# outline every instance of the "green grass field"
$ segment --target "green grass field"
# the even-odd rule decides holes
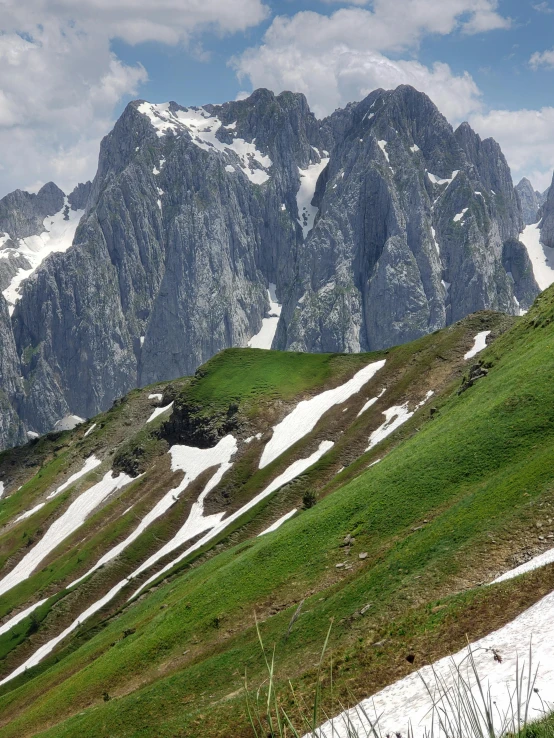
[[[466,633],[472,640],[509,621],[554,587],[552,566],[488,589],[476,586],[509,567],[510,557],[532,533],[535,522],[554,511],[554,325],[554,292],[548,291],[531,312],[479,357],[490,364],[489,374],[460,396],[461,372],[443,376],[443,391],[432,400],[437,410],[431,418],[426,408],[381,446],[359,457],[340,476],[346,483],[325,476],[330,461],[324,457],[305,479],[322,481],[319,502],[270,535],[254,539],[247,534],[255,520],[247,520],[211,552],[182,563],[169,579],[129,605],[122,599],[116,611],[83,624],[72,639],[31,672],[2,687],[0,736],[104,737],[250,736],[241,689],[245,668],[254,684],[264,677],[254,623],[257,616],[265,644],[277,644],[277,687],[285,693],[289,677],[301,695],[310,691],[318,655],[331,619],[335,620],[328,651],[335,664],[335,686],[338,696],[362,698],[429,660],[464,646]],[[374,357],[313,356],[231,349],[215,357],[183,392],[187,400],[218,411],[238,402],[249,422],[261,422],[272,402],[289,400],[323,384],[337,384]],[[383,398],[384,409],[409,387],[423,395],[439,374],[440,356],[460,351],[460,337],[480,327],[474,322],[386,353],[389,382],[402,370],[393,392]],[[356,418],[342,441],[337,435],[335,453],[365,436]],[[283,509],[299,496],[293,485],[279,495]],[[241,485],[254,478],[252,465],[244,461]],[[348,533],[357,539],[349,554],[340,544]],[[286,639],[289,622],[302,600],[302,611]],[[416,654],[413,666],[405,660],[407,652]],[[346,560],[352,568],[335,567]]]

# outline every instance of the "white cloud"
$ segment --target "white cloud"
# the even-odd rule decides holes
[[[113,123],[114,108],[127,96],[135,95],[148,75],[142,65],[126,65],[110,51],[110,41],[118,37],[129,43],[156,41],[168,44],[185,43],[194,51],[200,34],[209,31],[219,35],[241,31],[260,22],[267,16],[267,9],[261,0],[158,0],[28,0],[2,0],[0,20],[0,145],[2,152],[2,165],[0,169],[0,195],[19,187],[31,186],[52,179],[66,190],[78,182],[94,175],[100,138],[107,133]]]
[[[554,49],[553,49],[542,52],[535,52],[530,58],[529,63],[532,68],[536,70],[540,67],[554,68]]]
[[[527,176],[537,190],[542,191],[550,185],[554,168],[554,139],[552,135],[554,128],[554,107],[546,107],[539,110],[521,110],[515,111],[493,110],[485,114],[475,114],[470,119],[470,123],[482,137],[492,136],[500,145],[510,165],[515,183],[523,176]]]
[[[493,3],[461,0],[446,1],[438,5],[432,0],[399,0],[403,9],[382,0],[375,0],[373,12],[360,8],[340,9],[328,17],[314,12],[301,12],[291,17],[276,17],[268,29],[260,46],[249,49],[231,61],[241,80],[249,79],[253,87],[265,86],[278,92],[286,89],[305,93],[317,116],[326,115],[337,107],[361,98],[377,87],[392,88],[403,83],[411,84],[429,95],[451,121],[458,122],[481,107],[479,89],[469,74],[454,75],[447,64],[437,62],[429,68],[416,60],[391,60],[383,52],[416,46],[425,32],[447,34],[459,25],[458,16],[465,13],[464,28],[481,16],[468,8],[479,6],[483,12],[492,12]]]

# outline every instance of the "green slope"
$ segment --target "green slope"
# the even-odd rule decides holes
[[[375,378],[375,388],[386,382],[388,390],[368,418],[355,418],[361,402],[344,414],[342,406],[284,459],[259,472],[254,471],[260,448],[246,452],[233,479],[237,499],[283,468],[315,441],[335,431],[336,445],[309,473],[276,494],[261,512],[226,534],[216,550],[182,563],[169,579],[129,605],[120,599],[117,607],[83,626],[73,638],[32,672],[2,687],[0,736],[249,736],[240,689],[245,667],[255,684],[263,672],[254,626],[256,613],[266,642],[277,644],[280,680],[291,675],[300,693],[309,688],[315,660],[331,617],[335,620],[332,636],[337,694],[361,697],[433,659],[509,621],[554,586],[551,567],[489,589],[476,586],[512,566],[512,557],[531,541],[537,552],[550,545],[537,539],[535,523],[554,516],[554,291],[546,292],[531,311],[479,357],[491,366],[488,375],[458,396],[464,368],[462,357],[477,329],[501,327],[501,319],[480,316],[387,354],[386,374]],[[219,355],[178,395],[177,406],[198,405],[197,414],[209,419],[227,417],[229,405],[236,405],[238,429],[245,434],[275,419],[279,403],[303,396],[304,391],[338,384],[374,357],[345,357],[292,355],[234,350]],[[382,422],[381,411],[409,396],[418,399],[435,386],[434,414],[425,408],[382,444],[364,455],[369,432]],[[253,538],[267,523],[295,505],[310,484],[319,490],[320,500],[271,535]],[[284,635],[301,599],[305,602],[288,638]],[[349,553],[340,545],[348,533],[357,539]],[[353,463],[335,475],[350,451]],[[407,652],[415,655],[413,666],[405,658]],[[106,527],[102,535],[113,536],[113,529]],[[335,567],[347,560],[351,568]],[[126,565],[118,562],[118,577]]]

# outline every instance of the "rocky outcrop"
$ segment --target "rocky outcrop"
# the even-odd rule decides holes
[[[490,139],[483,141],[465,123],[455,132],[426,95],[406,86],[393,91],[378,91],[319,122],[310,111],[303,95],[258,90],[245,100],[188,109],[177,104],[153,105],[140,100],[129,104],[112,131],[102,142],[97,176],[66,198],[51,185],[36,196],[16,195],[22,209],[44,202],[42,213],[61,202],[70,221],[74,212],[84,212],[71,249],[50,255],[21,286],[12,317],[14,339],[25,391],[18,412],[32,430],[48,431],[59,418],[71,413],[84,417],[93,415],[135,386],[194,373],[195,369],[223,347],[244,346],[260,330],[269,310],[267,287],[271,282],[283,307],[273,345],[277,348],[318,351],[358,351],[385,347],[421,336],[484,307],[514,313],[528,306],[537,292],[526,251],[517,240],[523,219],[508,167],[498,145]],[[24,216],[11,214],[10,228],[23,232]]]

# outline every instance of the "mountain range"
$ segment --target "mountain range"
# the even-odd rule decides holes
[[[0,441],[3,447],[92,416],[135,387],[188,375],[223,348],[249,345],[293,351],[340,352],[374,351],[409,341],[449,325],[478,310],[491,309],[514,315],[528,309],[539,290],[528,246],[519,239],[536,206],[541,207],[545,244],[554,232],[554,195],[543,202],[525,181],[514,190],[509,168],[497,142],[479,137],[466,122],[454,130],[427,96],[406,85],[391,91],[379,90],[320,121],[311,113],[303,95],[258,90],[245,100],[194,108],[137,101],[130,103],[101,145],[97,175],[66,197],[52,182],[33,195],[18,190],[0,200],[0,280],[4,297],[0,305],[2,419]]]

